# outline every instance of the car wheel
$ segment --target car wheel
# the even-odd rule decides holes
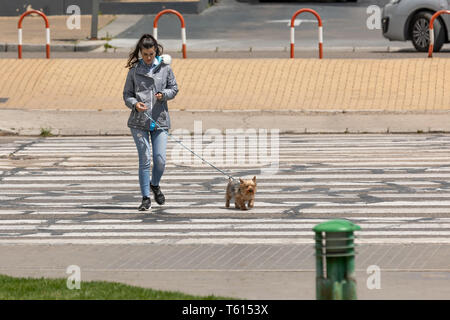
[[[411,40],[413,44],[417,51],[422,52],[428,52],[430,43],[429,38],[429,21],[431,20],[432,14],[427,12],[420,12],[414,16],[411,23],[410,34]],[[433,51],[436,52],[440,51],[444,43],[445,39],[444,29],[442,26],[440,21],[437,18],[434,22],[434,42]]]

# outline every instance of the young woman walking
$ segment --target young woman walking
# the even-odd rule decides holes
[[[131,111],[127,124],[130,129],[137,148],[139,159],[139,180],[142,197],[142,202],[137,210],[143,211],[151,208],[150,189],[154,195],[155,201],[160,205],[164,204],[165,198],[159,186],[165,168],[167,135],[162,129],[167,131],[171,128],[167,101],[174,98],[179,90],[172,70],[170,66],[170,56],[166,55],[162,56],[163,48],[151,34],[143,34],[139,40],[134,50],[130,54],[126,67],[129,68],[123,93],[123,98],[126,105]],[[150,180],[150,140],[153,153],[153,166]],[[150,118],[157,122],[158,127]],[[140,53],[143,58],[138,58]]]

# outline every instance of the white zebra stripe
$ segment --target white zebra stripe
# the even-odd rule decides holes
[[[196,223],[256,223],[254,222],[263,223],[275,223],[279,222],[288,223],[298,223],[302,221],[310,223],[320,223],[330,220],[328,219],[317,219],[313,218],[295,219],[288,219],[274,218],[270,219],[266,218],[254,218],[250,219],[246,218],[235,219],[231,218],[211,218],[207,219],[201,218],[194,218],[192,219],[177,221],[177,223],[185,224]],[[346,219],[354,221],[363,221],[373,223],[382,221],[389,222],[408,222],[412,221],[420,223],[429,223],[431,218],[422,217],[344,217],[341,219]],[[96,220],[83,221],[87,223],[142,223],[143,219],[100,219]],[[45,219],[35,220],[20,219],[18,220],[0,220],[0,224],[29,223],[45,223],[49,221]],[[80,222],[79,220],[63,219],[55,221],[55,223],[62,224],[72,224]],[[450,222],[450,218],[432,218],[433,222]],[[156,222],[164,222],[164,220],[156,220]]]
[[[136,173],[136,169],[132,170],[120,170],[121,175],[117,175],[117,171],[109,170],[104,170],[96,171],[99,169],[93,170],[83,170],[57,171],[44,172],[40,171],[24,171],[18,172],[14,175],[18,177],[24,176],[43,177],[74,176],[78,176],[82,177],[87,175],[92,176],[104,176],[108,177],[112,176],[114,177],[119,176],[123,177],[130,176],[134,177]],[[315,173],[321,174],[324,173],[341,173],[344,171],[349,171],[362,173],[373,170],[373,168],[352,167],[344,168],[319,168],[309,167],[306,166],[301,172],[310,174]],[[181,169],[175,166],[172,166],[170,171],[164,174],[164,176],[174,176],[172,177],[184,176],[185,168]],[[400,169],[410,169],[423,170],[435,172],[450,172],[448,169],[444,170],[437,168],[430,168],[425,166],[421,167],[414,166],[415,167],[403,167]],[[195,175],[192,176],[211,174],[211,170],[195,170]],[[382,169],[387,172],[401,170],[396,168],[390,169],[391,168]],[[286,175],[286,172],[281,172],[279,176]],[[264,177],[264,175],[258,175],[258,177]],[[286,170],[286,168],[279,168],[282,170]],[[384,173],[380,173],[382,176]]]
[[[290,229],[307,229],[311,230],[316,224],[310,223],[295,223],[283,224],[279,223],[267,224],[258,223],[238,224],[180,224],[176,223],[168,224],[129,224],[125,225],[119,224],[98,224],[94,225],[88,224],[56,224],[48,226],[42,225],[0,225],[0,231],[5,230],[171,230],[175,229],[180,230],[212,230],[231,229],[235,230],[242,229],[267,230]],[[372,224],[363,223],[357,224],[363,229],[412,229],[441,228],[450,229],[450,224],[437,222],[438,223],[370,223]],[[397,232],[401,235],[401,230]]]
[[[256,207],[247,212],[224,208],[224,201],[217,202],[223,195],[226,182],[213,183],[207,194],[199,194],[205,187],[202,182],[222,176],[196,163],[189,167],[199,168],[194,174],[184,174],[184,169],[170,164],[166,167],[171,169],[163,178],[168,181],[163,186],[172,190],[170,205],[152,209],[156,212],[163,210],[164,214],[218,215],[235,214],[255,219],[196,219],[174,222],[134,219],[109,219],[91,220],[87,217],[55,220],[57,216],[96,214],[139,214],[135,208],[139,201],[137,177],[137,154],[131,138],[118,139],[100,138],[52,140],[52,145],[41,142],[17,152],[16,156],[27,155],[38,157],[33,166],[41,171],[36,163],[55,162],[73,167],[77,165],[82,169],[69,169],[36,174],[28,169],[17,174],[3,176],[0,188],[6,191],[2,198],[25,203],[34,210],[11,210],[0,207],[0,213],[15,218],[14,213],[23,217],[51,215],[52,220],[24,219],[0,220],[0,231],[0,242],[30,240],[32,244],[42,239],[45,243],[95,243],[100,244],[125,243],[173,243],[177,244],[202,243],[272,243],[286,244],[307,242],[313,244],[311,228],[316,224],[329,219],[256,219],[261,214],[299,213],[323,216],[361,214],[369,217],[349,218],[362,226],[357,242],[378,243],[448,243],[450,218],[427,219],[428,214],[448,215],[450,207],[444,183],[448,180],[450,152],[445,146],[450,140],[445,137],[430,140],[421,137],[401,136],[384,137],[370,136],[363,137],[335,135],[339,142],[330,143],[331,136],[280,137],[280,162],[287,164],[317,162],[328,165],[324,169],[313,164],[294,175],[258,175],[260,189],[257,195]],[[136,194],[136,202],[109,202],[113,194],[126,195],[125,187]],[[417,193],[394,193],[390,185],[385,193],[381,188],[387,184],[416,188]],[[33,194],[31,185],[40,188],[64,189],[52,197],[42,193]],[[358,197],[357,191],[367,191],[364,195],[384,198],[378,203],[367,203]],[[379,175],[362,170],[364,165],[384,169]],[[354,192],[330,196],[313,188],[325,187],[327,192]],[[301,187],[278,196],[271,196],[288,186]],[[106,172],[91,171],[93,164],[97,170],[103,170],[102,162],[107,162],[111,169]],[[228,168],[253,168],[253,164],[232,164]],[[360,200],[352,203],[328,201],[332,199]],[[114,189],[110,194],[94,193],[96,189],[103,190]],[[19,200],[11,190],[21,188],[17,194],[26,195]],[[405,165],[414,170],[426,170],[422,172],[406,172]],[[293,200],[277,203],[267,201],[273,199]],[[397,217],[403,214],[415,214],[421,217]],[[2,159],[0,164],[10,165],[10,159]],[[193,180],[187,185],[179,182],[186,179]],[[84,157],[70,157],[75,153],[82,153]],[[373,217],[374,214],[385,214],[389,217]],[[198,203],[197,199],[207,199],[208,203]],[[362,189],[365,187],[379,190],[375,192]],[[168,148],[168,161],[171,153],[175,148]],[[14,232],[15,228],[22,228],[23,233]],[[117,175],[117,167],[123,170],[121,175]],[[426,179],[435,181],[413,181],[416,179]],[[60,162],[64,157],[69,157],[69,161]],[[430,192],[418,188],[433,188]],[[79,194],[66,194],[73,191],[78,190]],[[91,204],[86,200],[101,200]],[[315,205],[309,208],[302,208],[302,205]],[[302,178],[314,181],[301,182]],[[357,181],[373,179],[378,181]],[[192,192],[185,192],[187,186]],[[51,207],[59,207],[54,212]],[[212,192],[216,187],[219,193]],[[45,206],[44,210],[35,209]]]
[[[398,207],[414,207],[435,208],[433,209],[441,208],[447,210],[446,212],[450,212],[450,201],[418,201],[412,202],[402,201],[398,201],[374,203],[367,203],[362,201],[344,204],[324,201],[315,203],[312,201],[285,201],[282,203],[276,203],[264,202],[259,200],[255,200],[255,207],[248,213],[265,212],[270,210],[265,208],[284,208],[284,210],[272,211],[274,213],[279,213],[295,206],[312,205],[317,209],[339,209],[343,212],[349,212],[353,209],[367,209],[378,208],[391,210],[390,212],[396,212]],[[97,207],[106,207],[125,208],[134,207],[138,204],[135,202],[123,202],[115,204],[98,202],[91,204],[76,202],[21,202],[29,206],[43,207],[78,208],[88,208],[94,205]],[[198,202],[186,201],[178,201],[164,206],[164,211],[173,212],[171,208],[186,208],[194,205],[198,205]],[[225,210],[224,206],[224,202],[208,202],[201,205],[201,209],[192,209],[200,211],[202,208],[211,211],[210,207]],[[298,210],[302,212],[306,212],[302,209]]]
[[[215,231],[213,232],[70,232],[59,234],[58,237],[66,238],[70,237],[77,238],[94,237],[92,238],[109,237],[141,237],[184,237],[220,237],[224,236],[243,237],[306,237],[310,238],[314,235],[312,231],[275,231],[270,233],[266,232],[254,231],[250,232],[246,231],[242,232],[230,231]],[[359,239],[365,240],[375,236],[398,236],[450,236],[450,231],[369,231],[365,231],[363,235],[358,235]],[[34,234],[28,234],[18,237],[21,238],[49,238],[56,237],[51,233],[36,233]],[[0,237],[13,236],[19,235],[19,233],[0,233]]]
[[[258,174],[258,180],[284,180],[317,179],[343,180],[341,179],[396,179],[400,178],[404,179],[423,178],[429,179],[446,178],[450,178],[450,173],[448,174],[438,172],[434,174],[425,174],[419,173],[407,174],[403,173],[393,174],[392,173],[386,174],[321,174],[315,175],[311,174],[297,175],[280,174],[268,175]],[[136,176],[109,175],[107,176],[94,177],[86,176],[50,176],[32,176],[24,177],[8,176],[3,178],[4,181],[28,181],[32,182],[37,181],[51,181],[55,180],[60,181],[85,181],[89,180],[104,181],[120,181],[135,180]],[[164,176],[166,180],[209,180],[223,177],[223,175],[215,174],[208,175],[170,175]]]
[[[333,199],[344,200],[360,200],[359,196],[352,194],[341,194],[334,196],[319,194],[312,194],[296,192],[292,191],[287,194],[274,195],[273,192],[281,192],[281,189],[277,190],[276,189],[271,191],[267,190],[258,191],[258,195],[264,194],[264,200],[291,199],[295,199],[299,201],[305,201],[305,199],[324,199],[329,200]],[[382,197],[384,202],[393,199],[407,199],[411,201],[441,199],[450,200],[450,195],[434,194],[413,194],[405,195],[382,193],[370,193],[369,196],[376,197]],[[110,196],[94,195],[89,196],[85,195],[58,195],[57,197],[53,196],[27,196],[26,200],[90,200],[106,200],[113,199],[113,195]],[[221,200],[224,198],[225,188],[222,193],[216,195],[206,194],[192,194],[192,192],[186,192],[178,194],[171,192],[170,197],[171,200],[190,200],[194,199],[207,200]],[[24,197],[22,196],[0,196],[0,200],[15,200]],[[140,196],[132,196],[136,199],[140,199]],[[327,192],[334,192],[330,190]]]
[[[323,209],[306,208],[302,209],[298,209],[298,213],[305,214],[323,215],[326,216],[332,214],[360,214],[375,215],[379,214],[394,215],[416,215],[429,214],[431,215],[446,214],[450,213],[449,208],[392,208],[387,209],[383,208],[356,208],[346,209],[335,208]],[[260,214],[289,214],[289,209],[279,210],[281,209],[265,208],[261,209],[256,207],[248,211],[241,211],[234,209],[219,208],[213,211],[209,208],[187,209],[173,209],[169,208],[164,208],[164,214],[172,214],[176,215],[180,214],[201,215],[216,213],[237,213],[257,215]],[[85,215],[90,212],[98,214],[137,214],[137,209],[114,208],[104,209],[89,209],[82,211],[77,208],[64,208],[64,210],[58,209],[53,211],[45,210],[30,210],[28,215],[50,215],[54,216],[63,215]],[[18,214],[22,215],[26,214],[24,210],[0,209],[0,215],[5,215],[9,216]],[[138,206],[138,203],[135,203],[133,208]],[[154,207],[153,211],[158,209]]]
[[[386,182],[393,185],[414,187],[419,187],[440,186],[439,182],[399,181],[375,182],[371,183],[367,182],[349,182],[345,183],[339,182],[332,182],[328,181],[326,182],[272,182],[268,183],[262,182],[258,182],[258,187],[288,187],[292,186],[301,188],[323,186],[332,186],[345,188],[358,186],[365,187],[375,187],[386,186]],[[83,185],[72,186],[72,183],[52,183],[32,184],[34,183],[26,184],[0,184],[0,189],[11,189],[15,188],[20,189],[29,188],[33,189],[52,188],[60,188],[64,189],[77,187],[75,189],[80,188],[84,189],[89,188],[110,188],[116,190],[123,188],[135,189],[139,186],[135,183],[119,183],[113,184],[89,182],[83,182]],[[178,187],[187,188],[202,187],[201,183],[195,183],[191,182],[188,187],[184,184],[178,183],[166,183],[160,184],[166,188],[173,188]],[[223,183],[211,183],[210,187],[221,187],[225,188],[227,181],[224,177]]]

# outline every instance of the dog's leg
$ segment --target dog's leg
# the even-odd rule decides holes
[[[243,210],[247,210],[246,205],[246,203],[243,199],[240,204],[240,209]]]
[[[226,196],[226,208],[229,208],[230,206],[230,201],[231,197],[228,196],[228,193]]]
[[[253,208],[254,204],[254,199],[250,199],[248,202],[248,206],[249,208]]]

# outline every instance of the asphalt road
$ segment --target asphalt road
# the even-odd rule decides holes
[[[449,135],[428,134],[424,135],[281,135],[279,141],[279,170],[274,176],[261,171],[264,166],[260,161],[220,166],[235,176],[246,177],[257,176],[258,186],[254,208],[246,211],[224,207],[225,177],[201,163],[183,163],[174,143],[169,143],[166,170],[160,185],[166,196],[166,204],[159,206],[153,203],[153,209],[144,213],[135,210],[140,201],[137,171],[138,160],[135,146],[130,136],[102,137],[0,137],[0,269],[2,273],[15,276],[48,277],[66,277],[66,267],[75,264],[81,268],[82,280],[110,280],[162,290],[179,290],[194,294],[215,294],[250,299],[314,299],[314,272],[313,226],[332,218],[347,218],[361,226],[362,230],[357,232],[356,274],[359,299],[448,299],[450,218],[449,151]],[[377,290],[369,290],[366,285],[368,275],[367,268],[374,265],[381,269],[381,287]],[[273,155],[273,149],[267,148],[267,155]],[[203,140],[203,149],[210,145]]]
[[[290,29],[288,24],[295,11],[305,7],[313,9],[318,12],[324,23],[324,46],[359,46],[368,47],[393,45],[388,40],[382,37],[381,30],[368,30],[366,23],[369,16],[366,12],[367,6],[375,4],[382,6],[387,1],[375,1],[355,3],[279,3],[275,2],[255,4],[244,3],[233,0],[221,0],[219,3],[199,14],[184,14],[186,24],[187,36],[199,48],[208,48],[214,46],[231,48],[250,47],[281,47],[289,45]],[[305,13],[298,17],[300,25],[296,27],[296,42],[300,46],[312,47],[317,45],[317,23],[313,14]],[[138,39],[142,33],[153,33],[153,22],[155,15],[145,15],[133,26],[118,34],[115,38],[122,39]],[[180,25],[177,17],[173,15],[168,15],[161,18],[158,25],[158,36],[159,40],[170,39],[180,39]],[[111,45],[124,45],[126,41],[112,40]],[[405,43],[397,42],[395,46],[405,46]]]
[[[296,135],[282,134],[275,145],[269,133],[269,141],[259,150],[244,145],[243,149],[229,150],[223,146],[222,154],[235,154],[234,163],[225,162],[219,167],[237,177],[258,176],[260,186],[256,207],[244,214],[238,210],[224,208],[223,200],[226,177],[188,155],[192,162],[187,161],[182,148],[172,141],[169,142],[166,174],[162,182],[168,200],[166,206],[156,207],[153,215],[175,221],[180,218],[296,218],[365,217],[370,220],[374,217],[406,217],[445,218],[449,210],[449,135],[442,134],[400,135]],[[0,139],[0,188],[2,195],[0,206],[0,219],[26,219],[39,216],[44,217],[59,215],[72,217],[109,218],[119,217],[133,219],[143,216],[136,209],[140,197],[137,179],[137,155],[131,136],[100,137],[7,137]],[[191,138],[179,137],[187,145],[192,145]],[[205,151],[210,145],[206,140],[200,141]],[[238,153],[242,151],[248,155],[241,159]],[[217,153],[212,163],[220,163]],[[250,154],[257,156],[250,164]]]

